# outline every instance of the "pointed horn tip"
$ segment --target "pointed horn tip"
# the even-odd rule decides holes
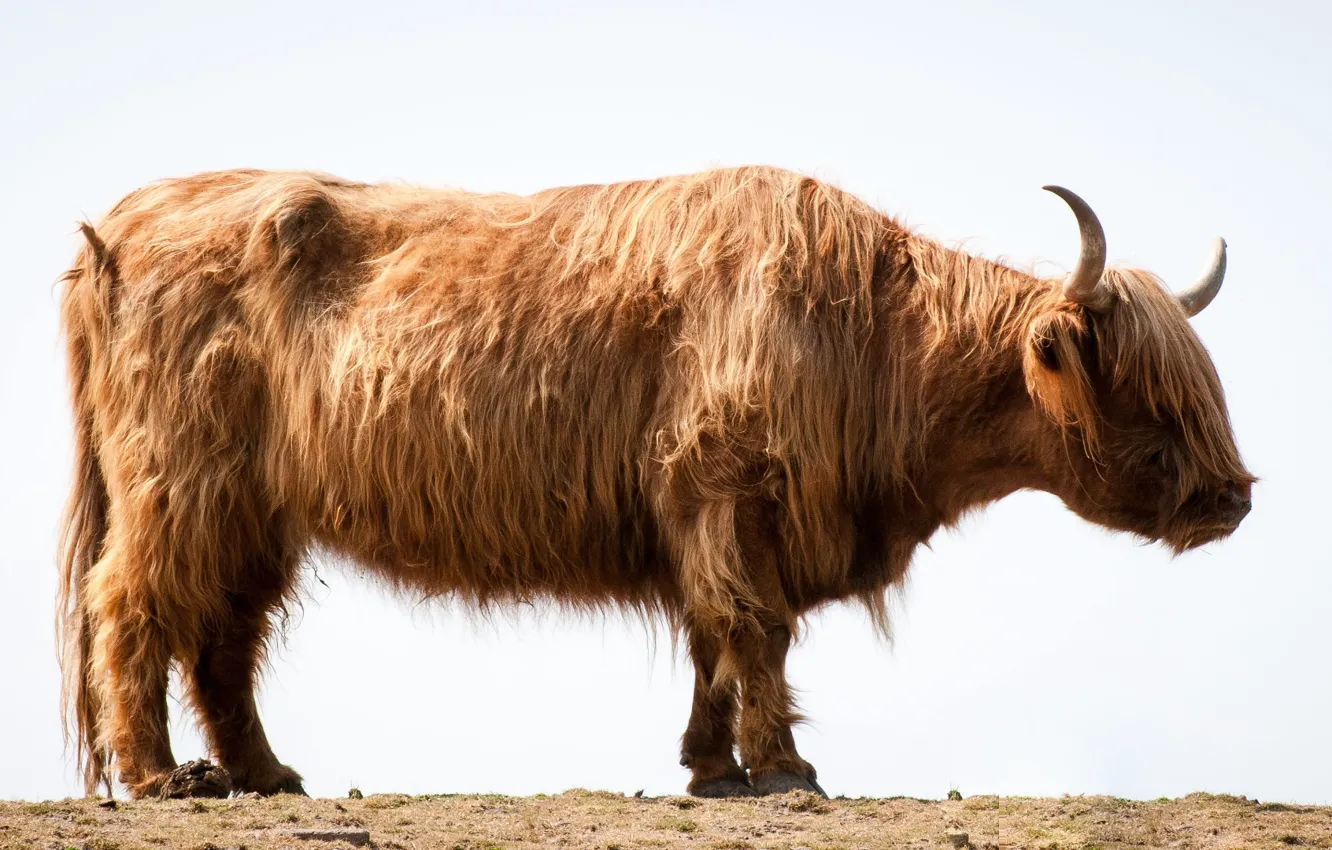
[[[1105,234],[1098,218],[1087,202],[1075,193],[1061,186],[1050,184],[1041,188],[1061,198],[1073,212],[1078,222],[1081,240],[1081,248],[1077,265],[1067,276],[1063,285],[1063,295],[1067,300],[1081,304],[1096,312],[1104,312],[1112,306],[1114,299],[1113,293],[1104,283],[1102,277],[1106,263]]]
[[[1223,237],[1214,237],[1212,245],[1212,256],[1208,268],[1194,284],[1176,295],[1189,318],[1195,316],[1208,306],[1216,296],[1222,285],[1227,264],[1227,243]]]
[[[1063,186],[1056,184],[1048,184],[1041,186],[1042,190],[1052,193],[1068,202],[1079,203],[1091,207],[1082,197],[1075,192]]]

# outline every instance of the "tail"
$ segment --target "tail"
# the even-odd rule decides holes
[[[98,625],[89,608],[86,585],[90,571],[101,556],[107,533],[108,496],[97,451],[92,394],[96,366],[107,361],[102,354],[111,325],[110,307],[116,274],[105,244],[89,224],[80,225],[86,241],[73,267],[65,273],[61,309],[74,418],[75,456],[73,483],[62,524],[59,561],[60,579],[57,603],[58,639],[63,677],[62,706],[66,744],[74,743],[87,794],[94,795],[100,785],[110,794],[107,753],[99,740],[101,708],[91,663],[92,648]]]

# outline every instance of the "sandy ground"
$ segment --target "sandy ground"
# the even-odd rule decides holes
[[[681,797],[641,798],[577,790],[550,797],[372,795],[361,799],[312,799],[289,796],[153,802],[74,800],[43,802],[0,802],[0,848],[123,850],[166,848],[213,850],[299,847],[303,850],[336,850],[357,845],[388,850],[561,847],[576,848],[706,848],[712,850],[921,847],[1082,848],[1172,847],[1181,848],[1332,847],[1332,808],[1265,803],[1224,795],[1195,794],[1181,799],[1139,802],[1106,797],[1022,798],[977,797],[944,801],[904,799],[822,799],[799,793],[754,800],[704,801]]]

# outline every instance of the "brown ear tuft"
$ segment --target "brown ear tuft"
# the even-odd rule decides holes
[[[1033,336],[1032,343],[1037,361],[1046,368],[1052,371],[1059,371],[1060,366],[1059,359],[1056,353],[1054,341],[1050,336]]]
[[[1088,327],[1086,311],[1052,310],[1038,317],[1032,324],[1024,364],[1027,388],[1033,399],[1053,421],[1063,427],[1078,427],[1087,450],[1094,453],[1098,442],[1096,411],[1091,379],[1086,368],[1086,346],[1093,343]]]

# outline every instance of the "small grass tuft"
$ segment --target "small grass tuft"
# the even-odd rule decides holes
[[[1274,803],[1262,803],[1256,807],[1256,812],[1283,812],[1301,814],[1306,814],[1315,810],[1313,808],[1301,806],[1294,806],[1282,803]]]
[[[821,814],[829,812],[831,808],[827,801],[821,797],[814,794],[797,792],[786,806],[789,811],[807,813]]]
[[[23,809],[24,813],[34,815],[44,815],[56,813],[64,809],[58,804],[51,801],[44,801],[42,802],[24,804]]]
[[[375,794],[365,800],[365,806],[369,809],[389,809],[401,807],[407,804],[411,800],[408,796],[401,794]]]
[[[672,830],[684,833],[693,833],[697,831],[699,827],[695,821],[685,818],[666,818],[657,822],[656,828],[666,830]]]
[[[625,799],[624,794],[601,790],[591,790],[580,788],[573,788],[565,791],[558,796],[588,799],[622,800]]]

